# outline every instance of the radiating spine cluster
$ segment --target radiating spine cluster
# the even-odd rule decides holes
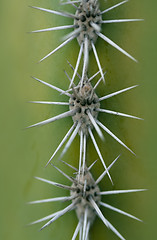
[[[103,173],[99,176],[97,180],[95,181],[90,172],[90,169],[93,167],[94,163],[88,168],[85,165],[84,173],[82,169],[80,173],[77,169],[70,165],[64,162],[74,170],[75,170],[76,178],[70,177],[57,167],[53,165],[57,170],[69,180],[73,185],[69,186],[58,183],[45,179],[38,177],[36,179],[60,188],[70,190],[70,196],[59,197],[40,200],[29,202],[29,204],[47,203],[48,202],[63,201],[67,202],[72,201],[68,206],[63,209],[31,223],[34,224],[48,220],[48,222],[42,226],[41,230],[48,226],[55,221],[60,217],[70,211],[75,210],[79,221],[73,235],[72,240],[76,239],[79,232],[80,239],[85,240],[89,239],[89,230],[94,221],[95,217],[98,216],[106,226],[108,228],[114,232],[119,238],[124,240],[124,238],[118,231],[106,218],[103,214],[101,210],[101,206],[109,209],[139,221],[141,221],[140,219],[124,211],[110,205],[101,201],[101,196],[110,195],[122,194],[127,193],[133,193],[143,191],[146,189],[137,189],[121,190],[103,191],[101,192],[98,186],[99,183],[104,177],[117,160],[118,160],[119,156],[118,156]]]
[[[48,161],[46,166],[50,163],[63,175],[72,182],[71,186],[64,185],[41,178],[36,179],[70,191],[69,196],[41,200],[30,202],[31,204],[38,203],[60,201],[71,201],[71,203],[64,209],[31,223],[33,224],[49,220],[41,229],[45,228],[67,212],[75,209],[78,220],[78,224],[73,235],[72,240],[76,239],[79,233],[79,239],[84,240],[88,240],[90,227],[93,223],[96,216],[98,216],[108,228],[114,232],[120,239],[125,239],[105,217],[100,210],[101,206],[105,207],[137,220],[141,220],[119,209],[101,201],[101,195],[108,195],[144,191],[143,189],[106,191],[101,192],[98,185],[105,175],[107,174],[112,184],[113,182],[109,170],[119,158],[119,156],[107,167],[93,133],[94,128],[98,135],[104,142],[103,130],[129,151],[135,155],[135,153],[110,130],[103,123],[99,121],[99,113],[106,113],[134,119],[142,119],[132,115],[101,108],[101,101],[108,99],[137,87],[137,85],[125,88],[101,97],[97,96],[96,89],[101,81],[105,82],[105,78],[106,72],[103,72],[95,46],[98,36],[104,40],[124,54],[135,61],[137,60],[133,57],[106,36],[101,31],[101,24],[125,22],[140,21],[142,19],[127,19],[103,20],[103,14],[114,9],[127,2],[126,0],[102,11],[100,9],[98,0],[84,0],[76,1],[68,0],[60,3],[65,5],[70,4],[76,9],[75,14],[71,13],[66,13],[34,6],[35,9],[73,19],[73,25],[61,26],[33,31],[34,32],[43,32],[50,31],[73,28],[72,32],[64,37],[64,42],[39,61],[42,61],[51,55],[71,41],[76,38],[79,44],[80,48],[75,68],[69,63],[74,72],[71,78],[66,72],[66,74],[70,82],[66,90],[61,89],[51,84],[37,78],[33,77],[37,81],[55,90],[64,95],[68,98],[66,102],[31,101],[33,103],[55,105],[69,105],[69,110],[58,115],[29,126],[28,128],[33,127],[40,126],[68,117],[72,117],[73,124],[61,141],[57,148]],[[94,179],[90,171],[94,163],[88,168],[86,156],[87,148],[87,142],[90,137],[100,160],[105,170],[96,181]],[[77,134],[80,136],[80,151],[79,160],[76,168],[61,160],[61,159],[70,146]],[[75,172],[75,177],[70,177],[65,173],[51,163],[52,160],[64,144],[65,145],[59,158],[62,162],[71,167]],[[88,77],[89,59],[90,50],[92,49],[98,66],[99,71],[91,77]],[[78,70],[81,60],[83,54],[83,61],[82,72],[80,76]],[[101,77],[93,87],[92,81],[99,73]],[[74,82],[77,75],[79,82],[76,86]]]

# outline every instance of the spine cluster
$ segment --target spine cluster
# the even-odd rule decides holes
[[[108,109],[103,109],[100,103],[117,95],[122,94],[137,87],[136,85],[121,89],[104,96],[98,96],[97,91],[97,87],[101,81],[105,82],[106,73],[103,69],[96,49],[98,36],[106,42],[131,59],[135,61],[137,60],[101,32],[101,28],[102,24],[140,21],[143,19],[116,19],[102,20],[105,13],[111,11],[127,2],[126,0],[112,6],[104,10],[100,10],[99,0],[69,0],[65,1],[61,1],[61,5],[72,5],[74,8],[74,13],[61,12],[50,9],[32,6],[35,9],[61,16],[71,18],[72,22],[71,25],[60,26],[32,31],[35,32],[43,32],[66,29],[73,29],[70,33],[65,36],[63,42],[39,61],[42,61],[76,38],[80,48],[75,68],[68,62],[73,71],[71,78],[67,73],[67,89],[62,89],[40,79],[32,77],[37,81],[62,94],[60,98],[64,95],[67,97],[67,101],[54,102],[40,101],[33,101],[33,103],[55,105],[65,105],[69,106],[69,110],[58,115],[34,124],[27,128],[45,125],[64,118],[72,118],[73,122],[72,126],[68,129],[66,134],[61,141],[57,148],[47,161],[46,166],[51,165],[61,174],[70,181],[70,185],[66,185],[38,177],[37,179],[44,182],[63,189],[69,190],[69,196],[57,197],[29,202],[32,204],[59,201],[65,201],[69,204],[65,208],[33,222],[31,224],[47,221],[41,228],[41,230],[48,226],[68,212],[74,210],[78,219],[78,223],[72,237],[72,240],[77,239],[78,234],[80,240],[86,240],[93,239],[90,234],[90,229],[97,215],[101,219],[105,226],[121,239],[125,239],[119,232],[107,219],[103,213],[102,208],[106,208],[134,219],[140,221],[140,219],[126,212],[108,204],[102,201],[102,196],[109,195],[123,194],[143,191],[146,189],[135,189],[121,190],[101,191],[99,187],[99,183],[107,175],[113,185],[113,181],[110,172],[111,167],[118,161],[120,155],[116,157],[108,167],[104,160],[106,156],[103,156],[94,136],[94,130],[104,142],[104,133],[108,134],[113,138],[121,145],[133,154],[136,155],[124,142],[109,129],[99,119],[99,114],[104,113],[140,120],[141,118],[125,113],[118,112]],[[87,161],[87,144],[90,138],[102,164],[102,173],[96,181],[91,174],[91,168],[94,168],[95,162],[88,166]],[[80,153],[78,157],[78,162],[74,163],[75,167],[62,160],[66,152],[78,134],[80,141]],[[64,144],[64,148],[60,154],[59,160],[64,164],[71,168],[74,172],[74,177],[69,176],[59,168],[53,165],[53,160]],[[88,71],[90,64],[90,51],[94,51],[95,61],[98,67],[98,72],[89,77]],[[94,86],[92,80],[98,75],[101,76]],[[79,66],[82,66],[81,74],[78,73]],[[88,158],[88,163],[91,161]]]

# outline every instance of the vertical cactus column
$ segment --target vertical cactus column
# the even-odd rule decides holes
[[[103,17],[106,13],[119,7],[128,1],[123,1],[103,10],[100,9],[98,0],[88,0],[72,1],[69,0],[60,2],[64,5],[70,5],[74,7],[76,13],[70,13],[32,6],[35,9],[72,19],[71,25],[65,25],[33,31],[33,33],[44,32],[58,30],[73,29],[70,33],[65,36],[62,43],[40,60],[40,62],[44,60],[76,38],[80,47],[76,63],[74,68],[69,62],[69,64],[73,71],[72,78],[67,73],[67,89],[62,89],[38,78],[32,77],[37,81],[49,87],[67,97],[67,101],[55,102],[57,101],[32,101],[32,103],[54,105],[65,105],[69,106],[69,110],[57,115],[32,125],[28,128],[45,125],[64,118],[71,118],[73,122],[72,126],[68,130],[58,146],[47,162],[46,166],[51,165],[63,175],[71,182],[70,186],[42,178],[36,177],[39,180],[69,191],[69,196],[60,197],[38,200],[29,203],[32,204],[59,201],[64,201],[71,202],[65,208],[33,222],[33,224],[49,220],[42,226],[41,230],[48,226],[69,211],[75,210],[78,218],[78,223],[72,237],[72,240],[76,239],[79,233],[79,239],[84,240],[90,239],[90,229],[94,222],[96,215],[100,218],[107,228],[113,232],[121,239],[125,239],[104,215],[101,208],[104,207],[139,221],[140,219],[122,210],[107,203],[102,202],[101,198],[105,195],[113,195],[143,191],[146,189],[111,190],[100,192],[99,182],[107,175],[112,185],[114,184],[110,171],[115,162],[119,159],[120,155],[112,162],[108,165],[103,155],[95,136],[95,131],[104,143],[104,137],[102,130],[113,138],[117,142],[134,155],[133,150],[105,125],[105,119],[102,123],[99,119],[99,113],[104,113],[132,119],[141,120],[141,118],[125,113],[104,108],[100,105],[106,100],[135,88],[137,85],[130,86],[101,96],[96,92],[98,86],[101,82],[106,83],[105,79],[108,73],[104,71],[96,49],[98,36],[110,45],[131,59],[136,62],[137,60],[112,40],[102,33],[101,27],[105,24],[141,21],[142,19],[113,19],[104,20]],[[89,153],[88,144],[90,140],[93,144],[92,148],[96,150],[98,157],[102,164],[102,173],[95,182],[90,170],[94,165],[89,158]],[[80,153],[77,158],[78,162],[73,161],[73,166],[68,163],[61,160],[73,142],[78,134],[81,141],[79,145]],[[52,161],[60,150],[64,146],[59,158],[60,160],[74,170],[74,177],[70,177],[64,172],[52,164]],[[93,51],[98,70],[93,76],[89,76],[89,70],[91,61],[90,58],[91,51]],[[100,73],[100,77],[94,85],[93,81]],[[79,67],[82,67],[81,74],[79,72]]]

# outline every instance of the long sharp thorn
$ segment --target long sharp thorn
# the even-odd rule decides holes
[[[88,81],[90,82],[91,81],[101,72],[99,71],[98,71],[91,77],[90,77]]]
[[[70,177],[57,167],[51,163],[52,166],[57,170],[64,176],[69,180],[72,182],[74,181],[70,178]]]
[[[47,58],[54,53],[67,44],[73,40],[76,36],[73,36],[71,37],[65,41],[52,51],[49,53],[39,61],[39,63],[46,59]]]
[[[45,32],[59,30],[61,30],[73,28],[76,26],[74,25],[64,25],[66,26],[61,26],[49,28],[36,30],[35,31],[31,31],[30,33],[34,33]]]
[[[108,191],[100,192],[100,195],[114,195],[118,194],[131,193],[139,192],[143,191],[147,191],[147,189],[131,189],[127,190],[116,190]]]
[[[46,166],[46,168],[48,164],[49,164],[56,154],[61,147],[68,138],[72,132],[76,125],[75,122],[73,125],[69,130],[65,136],[62,140],[53,154],[47,163]]]
[[[112,210],[121,214],[129,217],[134,219],[138,221],[142,221],[141,222],[143,221],[138,218],[126,212],[112,206],[108,204],[101,202],[100,201],[100,205],[101,205],[107,208]]]
[[[82,240],[82,229],[83,227],[81,223],[79,234],[79,240]]]
[[[45,182],[54,186],[58,186],[57,187],[69,190],[74,190],[75,188],[61,184],[55,182],[45,179],[39,177],[35,177],[36,179],[41,181]]]
[[[90,198],[90,202],[97,213],[97,214],[107,227],[109,228],[109,227],[108,223],[106,219],[103,215],[95,201],[94,202],[93,198]]]
[[[126,1],[123,1],[107,9],[106,9],[99,14],[103,14],[121,5],[127,2],[128,2],[128,0],[124,0]]]
[[[96,109],[97,111],[111,114],[124,117],[136,119],[140,120],[144,120],[143,119],[132,115],[122,113],[109,110],[105,109]]]
[[[71,79],[68,73],[64,70],[64,72],[71,83]],[[66,90],[65,92],[67,92]]]
[[[53,218],[43,226],[40,230],[42,230],[46,227],[52,223],[60,217],[62,216],[69,211],[72,210],[75,204],[76,203],[71,203],[71,204],[62,210]]]
[[[102,76],[97,82],[93,88],[95,90],[101,81],[102,80]],[[104,72],[103,76],[104,75],[105,76],[107,72]]]
[[[136,156],[136,154],[129,148],[117,137],[105,126],[100,122],[97,120],[98,125],[103,129],[105,130],[103,131],[105,131],[111,136],[118,142],[127,149],[134,155]]]
[[[99,101],[101,101],[112,97],[127,91],[132,89],[140,85],[136,85],[120,90],[107,95],[100,98],[99,97]]]
[[[88,130],[93,143],[98,154],[98,156],[99,156],[102,163],[105,169],[106,170],[110,180],[113,185],[113,183],[112,179],[109,173],[105,163],[103,159],[97,144],[95,140],[94,136],[90,128]]]
[[[72,240],[75,240],[77,236],[80,229],[81,223],[80,221],[79,221],[76,228],[72,238]]]
[[[76,1],[78,0],[74,1],[69,1],[61,3],[61,5],[73,4],[72,5],[75,3],[80,3],[82,1]]]
[[[95,120],[90,112],[91,111],[87,111],[88,116],[96,131],[101,139],[104,141],[104,137],[100,129]]]
[[[71,82],[69,86],[70,89],[74,81],[75,77],[77,73],[78,68],[79,66],[83,51],[83,44],[82,42],[80,49],[77,61],[73,75]]]
[[[88,236],[90,227],[90,221],[88,221],[87,226],[86,233],[85,240],[88,240]]]
[[[67,93],[65,93],[65,91],[57,87],[53,86],[53,85],[42,80],[34,77],[31,77],[35,80],[36,80],[41,83],[55,90],[68,96],[71,97],[71,94]]]
[[[68,65],[69,64],[73,71],[75,70],[71,63],[67,60]],[[78,72],[76,73],[80,80],[81,80],[81,77],[79,73]]]
[[[86,154],[86,136],[84,133],[83,140],[83,161],[82,172],[82,176],[84,174],[85,168]]]
[[[52,218],[60,212],[59,210],[58,212],[54,213],[42,218],[32,222],[27,225],[31,225],[42,222],[43,221],[45,221],[51,218]]]
[[[25,129],[30,128],[38,126],[41,126],[55,121],[66,117],[73,116],[77,111],[77,109],[73,110],[70,110],[64,113],[60,114],[56,116],[43,121],[39,122],[28,127],[25,127],[27,128]]]
[[[75,15],[67,13],[55,11],[50,9],[40,8],[42,7],[29,6],[32,8],[43,11],[50,13],[52,13],[56,15],[64,16],[65,17],[74,18],[75,20],[76,16]]]
[[[106,23],[118,23],[131,22],[140,21],[144,21],[144,19],[115,19],[117,20],[113,19],[115,20],[104,20],[99,22],[103,24]]]
[[[61,162],[73,169],[73,170],[78,171],[78,169],[73,166],[62,160],[60,160]]]
[[[72,37],[77,37],[81,31],[83,29],[79,28],[77,29],[76,29],[73,31],[64,36],[62,39],[64,41]]]
[[[43,101],[29,101],[29,103],[43,104],[54,105],[69,105],[69,103],[67,102],[57,102]]]
[[[87,217],[88,213],[88,209],[86,206],[85,210],[84,215],[83,230],[83,235],[82,240],[85,240],[86,231],[87,225]]]
[[[81,168],[82,162],[83,145],[83,132],[81,129],[80,136],[80,150],[79,163],[79,172],[78,173],[80,177]]]
[[[112,46],[118,50],[131,59],[136,62],[139,62],[137,60],[124,50],[115,43],[110,39],[101,33],[97,32],[96,32],[98,36],[108,43]]]
[[[117,230],[110,222],[106,219],[107,222],[109,227],[111,230],[112,231],[122,240],[126,240],[125,239]]]
[[[78,123],[70,138],[65,147],[60,156],[61,159],[65,153],[70,146],[77,134],[81,125],[81,123]]]
[[[88,168],[88,171],[92,170],[91,169],[95,164],[98,160],[99,159],[95,160]]]
[[[102,68],[100,63],[96,49],[94,43],[92,43],[92,46],[93,50],[96,60],[96,61],[98,65],[99,70],[101,74],[101,76],[103,80],[104,84],[105,82],[105,80]]]
[[[32,204],[45,203],[51,202],[62,201],[68,201],[72,199],[71,196],[69,197],[62,197],[52,198],[39,200],[28,202],[28,204]]]
[[[81,82],[81,86],[82,86],[84,79],[85,76],[87,72],[88,68],[89,58],[88,45],[88,41],[87,37],[85,37],[84,46],[84,60],[82,74]]]
[[[95,184],[98,184],[103,178],[107,173],[106,169],[99,177],[96,181]],[[108,170],[109,171],[116,161],[119,159],[120,155],[109,165],[109,167],[107,168]]]

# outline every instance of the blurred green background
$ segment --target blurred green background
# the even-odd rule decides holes
[[[67,195],[67,192],[37,181],[32,177],[37,176],[68,184],[70,183],[51,167],[44,168],[47,161],[71,125],[73,121],[69,118],[38,128],[24,130],[26,126],[45,119],[65,111],[67,107],[57,106],[41,106],[26,103],[31,100],[65,101],[65,97],[33,80],[30,76],[34,76],[44,80],[64,89],[68,87],[68,81],[63,71],[65,69],[71,76],[72,72],[65,60],[69,60],[74,66],[80,48],[75,40],[40,64],[36,63],[59,44],[63,35],[69,31],[52,32],[36,34],[26,34],[32,30],[66,24],[71,24],[71,20],[32,9],[27,6],[31,5],[74,12],[73,8],[60,6],[59,1],[49,0],[45,1],[39,0],[32,0],[26,1],[14,0],[14,1],[0,1],[1,48],[0,61],[1,82],[0,93],[1,115],[1,138],[0,142],[1,152],[0,180],[1,185],[0,210],[1,215],[0,232],[0,239],[9,240],[30,239],[28,240],[70,239],[77,224],[75,213],[69,213],[58,220],[54,224],[43,231],[39,232],[41,225],[25,226],[30,222],[54,212],[64,207],[66,203],[53,203],[36,206],[28,206],[26,202],[38,199]],[[97,91],[99,96],[136,84],[141,85],[134,90],[103,102],[102,107],[144,117],[145,121],[139,121],[112,116],[105,114],[100,114],[100,120],[131,148],[136,152],[137,157],[133,156],[110,137],[104,133],[106,141],[102,143],[95,135],[107,165],[118,155],[122,154],[120,159],[113,168],[111,172],[115,185],[112,187],[107,177],[100,184],[101,190],[112,189],[149,188],[149,192],[108,197],[103,200],[130,213],[144,220],[144,223],[136,222],[113,212],[103,209],[103,213],[128,240],[155,239],[157,235],[156,220],[156,186],[157,182],[156,139],[157,134],[156,119],[157,84],[156,77],[156,56],[157,48],[156,17],[157,1],[132,0],[103,17],[107,19],[126,18],[144,18],[145,22],[133,23],[109,24],[103,27],[103,33],[121,46],[140,61],[136,64],[103,41],[99,39],[96,45],[102,64],[108,72],[106,79],[106,86],[100,85]],[[97,219],[91,231],[91,239],[104,239],[113,240],[118,238],[111,231],[107,230],[101,221]],[[77,137],[63,159],[77,167],[79,152],[79,137]],[[92,144],[89,139],[87,159],[89,164],[98,158]],[[96,179],[103,170],[101,163],[98,161],[91,171]],[[97,71],[97,65],[91,52],[89,74],[90,76]],[[54,158],[54,163],[67,173],[72,174],[71,170],[57,161],[59,154]],[[101,10],[120,1],[113,0],[101,1]]]

